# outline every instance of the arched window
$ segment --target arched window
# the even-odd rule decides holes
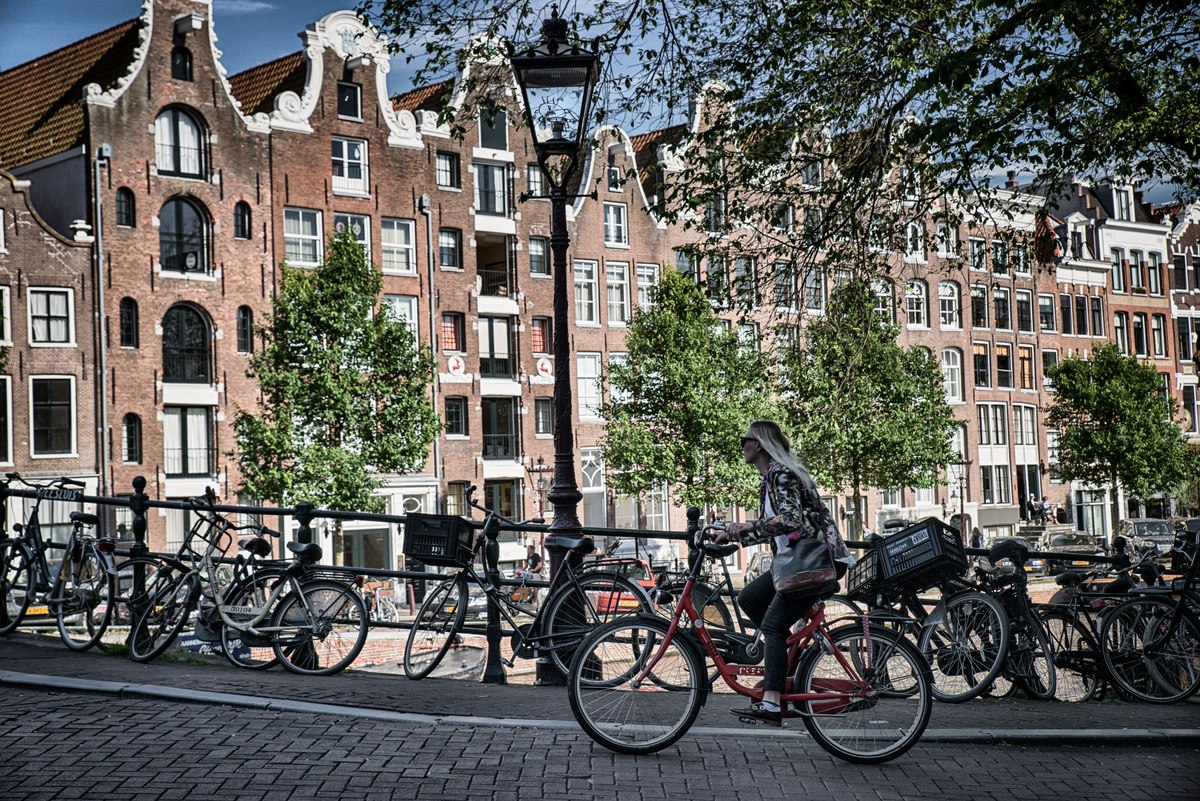
[[[242,306],[237,309],[236,325],[237,341],[237,348],[240,353],[249,353],[253,351],[253,311],[247,306]]]
[[[203,177],[203,127],[191,114],[178,108],[169,108],[160,113],[155,124],[156,162],[158,173],[162,175],[176,175],[190,177]]]
[[[125,297],[119,303],[119,338],[121,347],[139,348],[138,307],[137,303],[133,298]]]
[[[240,239],[250,239],[252,235],[251,228],[251,210],[249,205],[244,200],[236,204],[234,208],[234,226],[233,233],[235,238]]]
[[[132,191],[126,187],[122,187],[117,189],[115,196],[115,209],[116,225],[124,227],[135,227],[136,223],[135,210],[135,199]]]
[[[962,325],[960,292],[958,284],[952,281],[941,281],[938,286],[939,312],[940,326],[944,329],[960,329]]]
[[[192,306],[176,305],[167,311],[163,321],[163,381],[174,383],[211,383],[212,369],[212,359],[210,327],[204,316]]]
[[[177,46],[172,50],[171,61],[171,70],[173,79],[188,81],[193,81],[193,64],[192,55],[186,46]]]
[[[928,312],[928,289],[924,281],[914,279],[906,282],[906,303],[907,323],[909,327],[928,327],[929,323]]]
[[[963,386],[962,361],[962,353],[957,349],[949,348],[943,350],[941,356],[941,364],[946,401],[951,402],[962,402],[964,393]]]
[[[122,462],[129,464],[140,464],[142,460],[142,434],[140,417],[134,413],[129,413],[124,416],[122,423]]]
[[[173,272],[196,272],[207,273],[209,269],[207,246],[207,227],[206,216],[196,204],[184,198],[174,198],[166,202],[160,211],[160,259],[162,270]]]

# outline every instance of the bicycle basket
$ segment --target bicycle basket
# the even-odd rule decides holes
[[[929,517],[886,538],[878,550],[881,576],[886,583],[918,592],[930,588],[942,581],[965,573],[968,565],[966,554],[958,531],[935,518]]]
[[[847,586],[847,597],[855,601],[869,604],[873,604],[881,593],[888,600],[894,595],[894,588],[888,585],[883,579],[880,569],[877,551],[873,549],[866,551],[849,569],[846,576]]]
[[[406,557],[428,565],[463,568],[473,562],[474,529],[468,520],[457,516],[409,513],[406,517],[404,551]]]

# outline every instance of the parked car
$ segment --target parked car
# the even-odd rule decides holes
[[[655,586],[654,575],[649,561],[642,559],[625,559],[614,569],[613,565],[604,565],[603,570],[607,572],[615,572],[630,579],[642,587],[647,595],[651,594]],[[595,600],[597,612],[603,615],[615,613],[636,613],[639,604],[632,594],[624,592],[616,593],[599,592]]]
[[[745,584],[748,584],[763,574],[770,571],[773,559],[773,555],[770,550],[759,550],[751,556],[745,574]]]
[[[1044,575],[1051,576],[1076,568],[1087,569],[1093,562],[1075,557],[1087,555],[1103,555],[1103,550],[1096,547],[1093,538],[1085,532],[1074,532],[1063,534],[1055,534],[1040,546],[1037,550],[1063,554],[1063,558],[1047,558],[1043,566]]]
[[[1152,544],[1156,547],[1159,553],[1164,553],[1172,547],[1175,537],[1174,525],[1168,520],[1149,518],[1131,518],[1119,522],[1119,533],[1128,540],[1133,540],[1135,545],[1146,546]]]

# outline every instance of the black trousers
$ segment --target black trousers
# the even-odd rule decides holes
[[[772,573],[768,570],[745,587],[738,596],[738,603],[749,619],[764,634],[764,670],[763,689],[769,691],[784,691],[787,674],[787,658],[786,639],[790,635],[792,626],[818,601],[837,593],[839,586],[837,581],[828,582],[803,595],[781,595],[775,592]]]

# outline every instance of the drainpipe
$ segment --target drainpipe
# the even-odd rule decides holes
[[[101,167],[108,164],[112,147],[107,143],[102,143],[97,149],[93,165],[93,185],[96,280],[96,310],[98,352],[96,364],[96,391],[98,399],[97,409],[99,417],[98,423],[100,496],[110,496],[110,469],[108,423],[108,405],[106,351],[106,320],[104,286],[104,258],[101,183]]]
[[[434,259],[431,199],[428,193],[421,195],[418,201],[418,209],[425,218],[426,226],[429,328],[431,339],[431,347],[436,355],[436,331],[434,288]],[[441,471],[440,460],[440,434],[435,439],[433,445],[433,472],[435,480],[435,509],[440,510]],[[438,407],[439,388],[435,362],[435,374],[432,384],[432,403],[436,414]]]

